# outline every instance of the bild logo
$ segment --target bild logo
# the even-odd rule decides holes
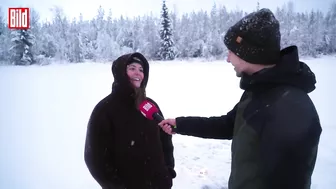
[[[29,17],[29,8],[9,8],[8,11],[8,25],[9,29],[28,29],[30,28]]]

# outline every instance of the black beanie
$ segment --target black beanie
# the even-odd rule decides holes
[[[244,17],[240,20],[228,30],[224,38],[224,43],[228,49],[239,57],[247,62],[254,64],[275,64],[279,62],[280,56],[280,46],[281,36],[279,27],[279,23],[272,12],[268,9],[264,8],[256,12],[251,13]]]
[[[143,66],[144,66],[144,65],[140,58],[139,58],[135,56],[132,57],[128,60],[127,65],[134,63],[138,63]]]

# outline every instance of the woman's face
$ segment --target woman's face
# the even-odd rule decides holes
[[[143,68],[140,63],[132,63],[128,65],[127,66],[126,71],[128,76],[131,83],[134,87],[138,88],[140,87],[144,77]]]

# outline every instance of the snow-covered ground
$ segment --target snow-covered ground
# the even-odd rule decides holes
[[[83,151],[87,122],[92,109],[98,101],[109,93],[113,79],[111,73],[109,64],[100,64],[88,63],[82,64],[17,67],[0,66],[0,189],[100,189],[88,172],[83,159]],[[155,62],[151,63],[150,73],[147,94],[158,103],[166,118],[184,115],[191,115],[208,116],[226,114],[238,100],[242,92],[238,86],[239,80],[235,75],[231,65],[224,60],[210,63],[204,62]],[[175,152],[177,177],[174,181],[174,189],[183,189],[190,188],[197,189],[207,185],[214,189],[226,188],[230,169],[230,141],[208,140],[186,136],[174,135]],[[317,76],[317,89],[311,95],[319,112],[323,128],[318,159],[312,183],[312,189],[333,189],[336,184],[335,176],[336,172],[336,147],[334,140],[336,136],[336,124],[333,119],[336,103],[334,99],[336,78],[334,72],[336,68],[336,57],[328,57],[316,59],[306,59]]]

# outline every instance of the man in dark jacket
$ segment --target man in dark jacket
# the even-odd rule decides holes
[[[297,46],[291,46],[280,51],[280,37],[279,24],[271,11],[267,9],[262,9],[244,17],[229,29],[224,38],[224,42],[229,51],[227,61],[233,65],[238,77],[241,77],[240,86],[244,91],[240,100],[230,112],[220,117],[182,117],[164,120],[159,124],[167,133],[172,134],[172,129],[168,124],[177,126],[173,133],[213,139],[232,139],[232,164],[229,182],[229,189],[310,189],[312,175],[315,165],[320,135],[322,131],[318,114],[308,94],[314,90],[316,81],[314,74],[307,65],[299,60]]]

